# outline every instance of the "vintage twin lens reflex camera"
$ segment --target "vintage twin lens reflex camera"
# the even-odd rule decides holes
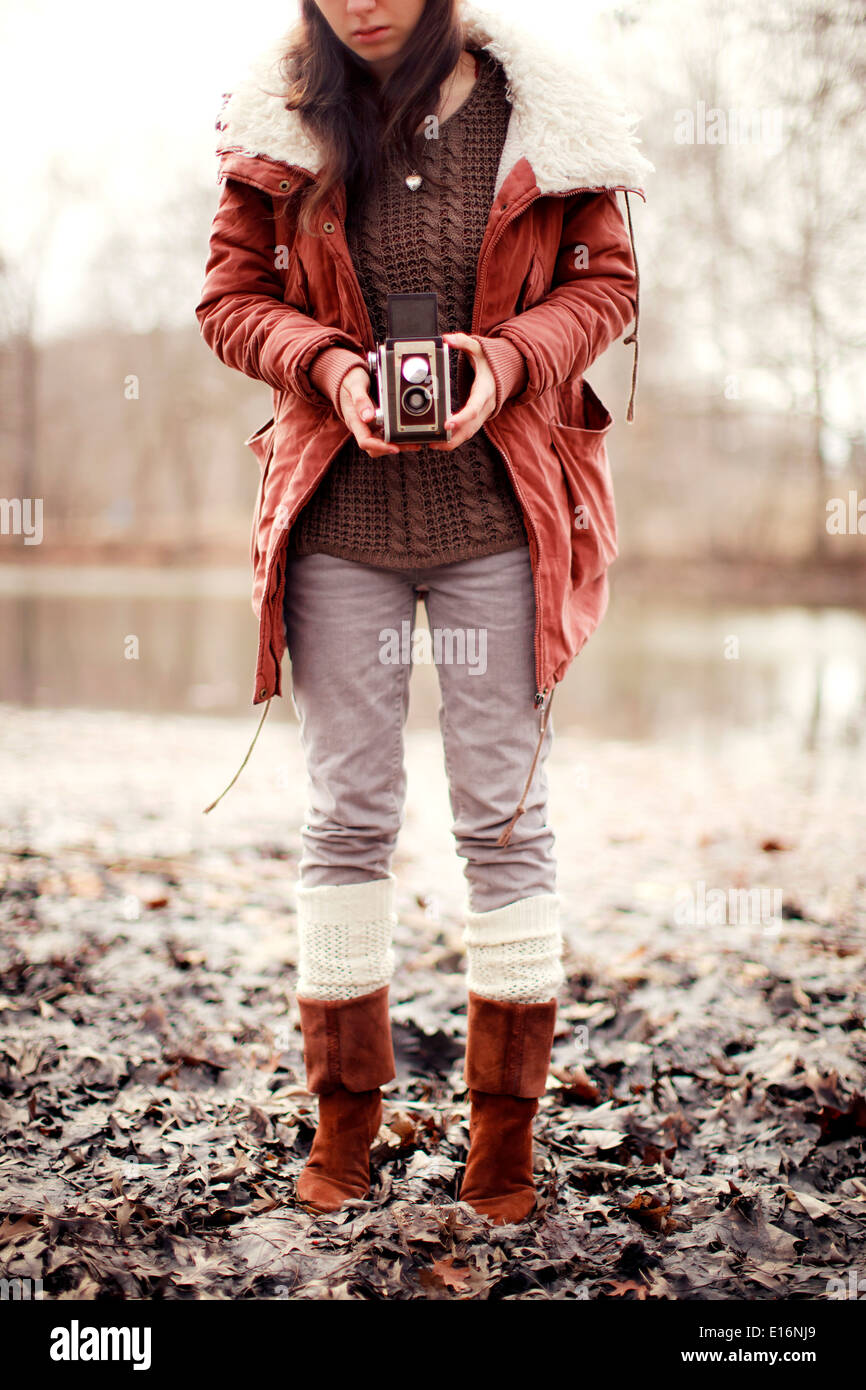
[[[378,407],[371,425],[381,424],[385,442],[420,442],[432,440],[450,440],[453,431],[443,427],[451,411],[451,389],[448,345],[438,333],[438,298],[436,293],[394,293],[387,296],[387,339],[374,350],[367,353],[371,382],[370,395]]]

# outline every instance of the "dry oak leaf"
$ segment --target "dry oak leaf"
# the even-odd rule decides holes
[[[471,1285],[476,1272],[466,1265],[457,1265],[452,1257],[446,1257],[435,1262],[428,1271],[422,1271],[421,1278],[423,1283],[433,1284],[437,1283],[441,1286],[452,1289],[458,1292],[465,1292]]]
[[[601,1287],[611,1288],[613,1297],[620,1297],[630,1291],[635,1291],[638,1300],[645,1300],[647,1295],[647,1289],[645,1285],[632,1280],[624,1280],[620,1281],[610,1280],[604,1280]]]
[[[666,1234],[678,1228],[679,1223],[671,1217],[671,1202],[666,1205],[653,1193],[640,1192],[624,1208],[625,1212],[642,1226],[647,1229]]]
[[[584,1068],[578,1064],[572,1067],[552,1067],[552,1075],[561,1082],[561,1092],[564,1099],[571,1099],[588,1102],[594,1105],[600,1104],[601,1094],[597,1085],[587,1074]]]

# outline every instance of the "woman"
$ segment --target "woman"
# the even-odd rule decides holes
[[[331,1211],[369,1191],[369,1147],[382,1119],[381,1086],[395,1077],[388,1006],[396,880],[390,868],[405,792],[402,740],[411,663],[393,635],[408,632],[423,594],[438,657],[440,717],[458,853],[466,859],[467,1038],[464,1074],[470,1097],[470,1149],[459,1197],[496,1224],[525,1219],[533,1209],[532,1122],[547,1079],[563,968],[553,835],[547,823],[545,774],[553,688],[603,615],[616,534],[605,439],[612,418],[582,377],[591,362],[635,319],[631,415],[637,364],[638,271],[615,191],[635,192],[651,165],[638,153],[630,119],[596,82],[504,20],[463,0],[302,0],[299,25],[278,41],[225,103],[218,122],[221,190],[198,317],[204,339],[224,363],[272,385],[275,413],[249,441],[263,470],[253,532],[254,608],[261,622],[255,704],[281,693],[280,660],[287,645],[311,793],[298,880],[299,1002],[308,1088],[319,1097],[318,1128],[296,1195],[314,1211]],[[438,294],[440,329],[451,350],[454,400],[448,439],[413,446],[386,442],[376,427],[366,353],[386,337],[386,295],[432,291]]]

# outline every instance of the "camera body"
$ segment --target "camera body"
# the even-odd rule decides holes
[[[371,380],[371,396],[377,406],[374,423],[381,425],[385,442],[419,442],[450,439],[452,431],[443,427],[451,411],[451,391],[449,349],[438,332],[438,298],[436,293],[397,293],[387,295],[387,336],[385,342],[367,354]]]

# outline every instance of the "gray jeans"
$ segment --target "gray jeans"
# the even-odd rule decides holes
[[[440,686],[439,716],[457,852],[465,861],[470,911],[484,913],[528,896],[555,892],[554,835],[547,823],[547,784],[544,765],[554,733],[551,714],[525,806],[505,847],[496,840],[517,806],[532,762],[542,717],[533,705],[535,602],[528,546],[489,556],[410,570],[385,569],[318,553],[288,557],[284,611],[294,701],[311,788],[311,799],[302,835],[299,881],[305,887],[357,883],[387,875],[403,818],[406,783],[403,742],[414,643],[427,639]],[[413,633],[417,600],[423,591],[430,631]]]

